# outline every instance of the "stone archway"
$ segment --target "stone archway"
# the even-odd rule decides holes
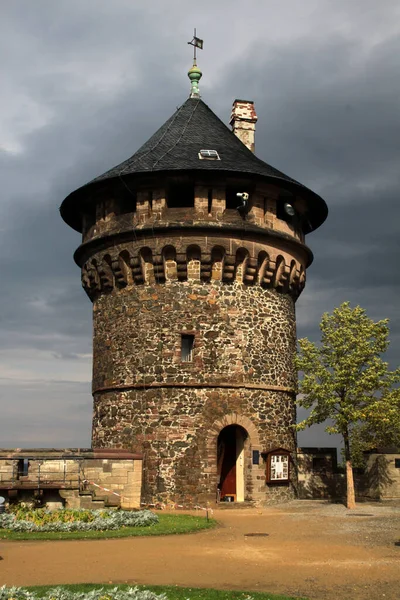
[[[255,473],[248,472],[251,467],[251,451],[261,451],[261,447],[258,432],[251,420],[244,416],[236,413],[230,413],[212,424],[207,441],[207,454],[208,472],[211,476],[209,481],[213,482],[216,497],[222,491],[223,495],[232,496],[235,501],[242,502],[249,496],[249,492],[253,491],[256,477]],[[228,455],[224,458],[221,453],[221,446],[230,447]],[[220,454],[218,457],[218,445],[220,449]]]

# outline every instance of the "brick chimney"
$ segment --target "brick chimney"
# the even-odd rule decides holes
[[[255,151],[255,125],[257,121],[257,116],[255,110],[253,101],[243,100],[236,99],[233,103],[231,115],[230,124],[235,135],[254,153]]]

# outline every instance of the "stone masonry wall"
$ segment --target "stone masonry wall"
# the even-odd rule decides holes
[[[193,388],[169,389],[159,388],[95,394],[95,412],[93,434],[96,444],[139,450],[144,453],[143,478],[143,500],[149,502],[156,500],[188,501],[192,499],[198,501],[215,500],[217,485],[217,435],[212,431],[214,423],[228,417],[227,424],[239,424],[246,429],[247,419],[252,424],[258,435],[249,437],[249,443],[246,449],[246,495],[247,500],[268,501],[278,496],[283,499],[293,495],[293,486],[265,485],[265,461],[258,465],[251,465],[252,450],[262,451],[279,447],[295,451],[295,436],[290,425],[296,420],[293,394],[267,391],[229,388]]]
[[[94,400],[93,445],[99,447],[116,447],[144,453],[143,499],[214,500],[217,483],[216,453],[218,432],[226,424],[235,423],[243,427],[249,435],[245,450],[245,497],[262,502],[291,497],[294,492],[293,485],[265,485],[265,464],[252,465],[252,449],[263,452],[280,446],[295,451],[295,435],[291,426],[295,421],[295,373],[293,363],[296,342],[294,302],[290,295],[261,287],[191,280],[151,286],[131,286],[99,295],[94,301],[94,350],[93,383]],[[193,362],[183,362],[181,356],[181,334],[194,334]]]
[[[124,385],[177,384],[189,383],[211,385],[215,383],[279,386],[293,390],[297,381],[293,363],[296,340],[294,303],[288,295],[254,286],[177,282],[164,285],[130,287],[99,296],[93,303],[94,335],[93,391]],[[195,335],[193,362],[183,362],[181,358],[181,334]]]

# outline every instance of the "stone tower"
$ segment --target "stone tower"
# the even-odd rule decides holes
[[[224,499],[270,502],[294,496],[296,485],[296,469],[292,467],[289,479],[274,482],[265,475],[270,450],[285,449],[290,463],[295,466],[296,437],[294,432],[296,376],[293,361],[296,346],[295,303],[305,284],[306,270],[313,258],[303,239],[327,217],[327,206],[319,196],[254,155],[255,108],[251,101],[235,100],[231,116],[231,132],[200,98],[197,85],[202,73],[195,65],[188,73],[193,87],[189,98],[132,157],[69,195],[61,206],[62,218],[83,235],[74,257],[82,272],[82,284],[93,304],[93,385],[94,407],[92,446],[122,448],[144,453],[142,501],[169,500],[180,502],[214,500],[217,493]]]

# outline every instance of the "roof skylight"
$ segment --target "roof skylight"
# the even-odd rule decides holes
[[[206,149],[201,149],[199,153],[199,158],[202,160],[220,160],[219,154],[216,150]]]

